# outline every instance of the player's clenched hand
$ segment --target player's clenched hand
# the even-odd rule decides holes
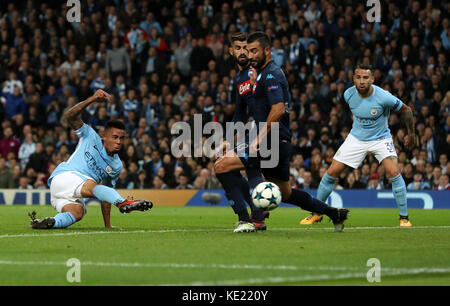
[[[257,73],[254,67],[251,66],[249,69],[249,72],[248,72],[250,80],[250,84],[253,86],[256,83]]]
[[[411,150],[416,146],[418,146],[418,137],[415,135],[406,135],[404,138],[404,143],[407,149]]]
[[[94,93],[93,97],[98,101],[109,101],[107,100],[111,99],[111,95],[100,89],[99,89]]]

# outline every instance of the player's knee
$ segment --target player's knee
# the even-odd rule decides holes
[[[387,169],[385,170],[386,172],[386,177],[388,178],[392,178],[396,177],[399,173],[397,170],[389,171]]]
[[[77,222],[81,220],[84,216],[84,211],[82,210],[74,210],[76,211],[71,211],[72,216],[73,215]]]
[[[95,196],[93,192],[94,189],[97,185],[96,181],[90,180],[89,179],[85,181],[81,188],[79,193],[81,197],[86,198],[94,198]]]
[[[225,163],[222,158],[221,160],[216,161],[216,163],[214,165],[214,169],[216,174],[218,174],[228,172],[228,170]]]
[[[327,170],[327,174],[332,177],[335,178],[339,177],[340,173],[345,169],[345,165],[335,160],[334,159],[331,165]]]
[[[335,178],[337,178],[340,174],[340,169],[331,167],[327,170],[327,174],[332,177]]]
[[[69,212],[75,219],[77,223],[79,221],[83,218],[84,214],[84,208],[82,205],[74,204],[73,205],[67,206],[65,206],[62,210],[62,212]]]

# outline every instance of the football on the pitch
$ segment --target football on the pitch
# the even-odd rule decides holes
[[[278,207],[281,201],[282,196],[279,187],[275,184],[271,182],[262,182],[256,186],[252,193],[252,200],[255,206],[262,209],[267,210],[272,210]]]

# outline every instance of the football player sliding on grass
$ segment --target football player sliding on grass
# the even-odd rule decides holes
[[[123,213],[128,213],[134,210],[145,211],[153,207],[152,202],[145,200],[126,200],[114,189],[115,183],[121,172],[123,165],[118,155],[125,138],[125,127],[122,121],[116,120],[109,121],[106,126],[103,137],[99,136],[96,131],[82,121],[81,116],[82,110],[92,103],[108,101],[112,96],[102,90],[97,90],[94,95],[83,101],[76,104],[65,113],[65,117],[71,127],[79,137],[79,141],[75,150],[68,160],[59,164],[52,173],[48,181],[51,197],[51,204],[59,213],[53,217],[48,217],[41,220],[35,218],[35,213],[31,214],[31,227],[35,229],[46,229],[65,228],[82,219],[86,212],[85,198],[96,198],[100,201],[105,227],[111,228],[110,217],[111,204],[115,206]]]

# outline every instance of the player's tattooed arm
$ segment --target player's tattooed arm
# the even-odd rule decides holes
[[[404,121],[408,132],[404,139],[406,147],[411,150],[414,146],[418,144],[418,140],[415,134],[415,119],[412,111],[410,107],[404,104],[403,104],[400,110],[399,110],[402,115]]]
[[[89,105],[94,102],[98,102],[107,101],[112,96],[102,90],[97,90],[94,95],[90,97],[83,101],[76,104],[72,107],[65,113],[65,117],[69,125],[73,130],[77,130],[82,127],[83,123],[81,116],[82,111]]]

